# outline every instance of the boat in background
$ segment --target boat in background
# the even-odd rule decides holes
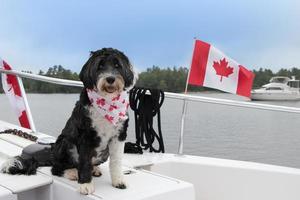
[[[254,100],[279,101],[284,100],[300,100],[300,87],[299,89],[300,83],[299,85],[300,80],[296,80],[294,75],[291,79],[287,77],[282,76],[278,76],[270,79],[270,83],[264,85],[260,88],[258,89],[252,90],[251,95],[251,99]]]

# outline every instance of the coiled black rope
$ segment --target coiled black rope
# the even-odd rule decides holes
[[[143,153],[136,146],[140,147],[145,150],[149,150],[151,152],[160,152],[164,153],[165,151],[161,127],[160,107],[162,106],[164,99],[164,94],[163,90],[134,87],[130,92],[129,98],[130,102],[130,108],[134,111],[135,119],[136,143],[132,143],[126,144],[127,148],[134,153]],[[158,133],[154,130],[153,125],[153,119],[157,114],[157,129]],[[159,143],[157,148],[154,147],[155,139]]]

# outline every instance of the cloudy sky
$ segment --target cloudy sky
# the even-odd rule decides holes
[[[112,47],[120,49],[128,55],[135,67],[141,71],[153,65],[158,65],[162,67],[184,66],[189,67],[193,45],[193,38],[196,37],[212,44],[237,61],[250,69],[257,69],[261,67],[271,68],[275,71],[282,67],[288,68],[295,67],[300,67],[300,1],[294,0],[267,1],[263,0],[234,1],[230,0],[209,0],[205,1],[195,0],[178,1],[174,0],[122,0],[112,0],[108,1],[94,0],[85,1],[69,0],[22,0],[0,0],[0,56],[18,70],[31,70],[36,72],[40,69],[45,70],[54,65],[60,64],[67,68],[78,72],[89,56],[89,51],[99,49],[103,47]]]

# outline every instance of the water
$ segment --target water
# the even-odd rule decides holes
[[[288,113],[250,109],[204,103],[188,102],[185,132],[184,153],[188,154],[212,157],[259,162],[300,168],[300,142],[299,125],[300,115]],[[78,98],[78,94],[28,94],[28,98],[31,108],[36,126],[39,131],[56,136],[60,133],[70,115],[75,103]],[[182,109],[182,100],[166,99],[161,111],[162,117],[162,128],[167,152],[176,153],[178,148],[178,142],[180,130],[180,121]],[[12,112],[7,99],[4,95],[0,95],[0,120],[17,123],[16,118]],[[197,95],[221,98],[243,100],[243,98],[228,94],[216,93],[202,93]],[[134,128],[133,113],[130,112],[131,119],[128,132],[128,141],[134,141]],[[262,102],[295,107],[300,107],[300,102],[294,101],[289,102]]]

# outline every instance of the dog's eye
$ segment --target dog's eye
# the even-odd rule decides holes
[[[103,65],[99,65],[98,68],[98,70],[103,69],[105,67]]]
[[[120,66],[117,62],[115,65],[115,68],[119,68]]]

